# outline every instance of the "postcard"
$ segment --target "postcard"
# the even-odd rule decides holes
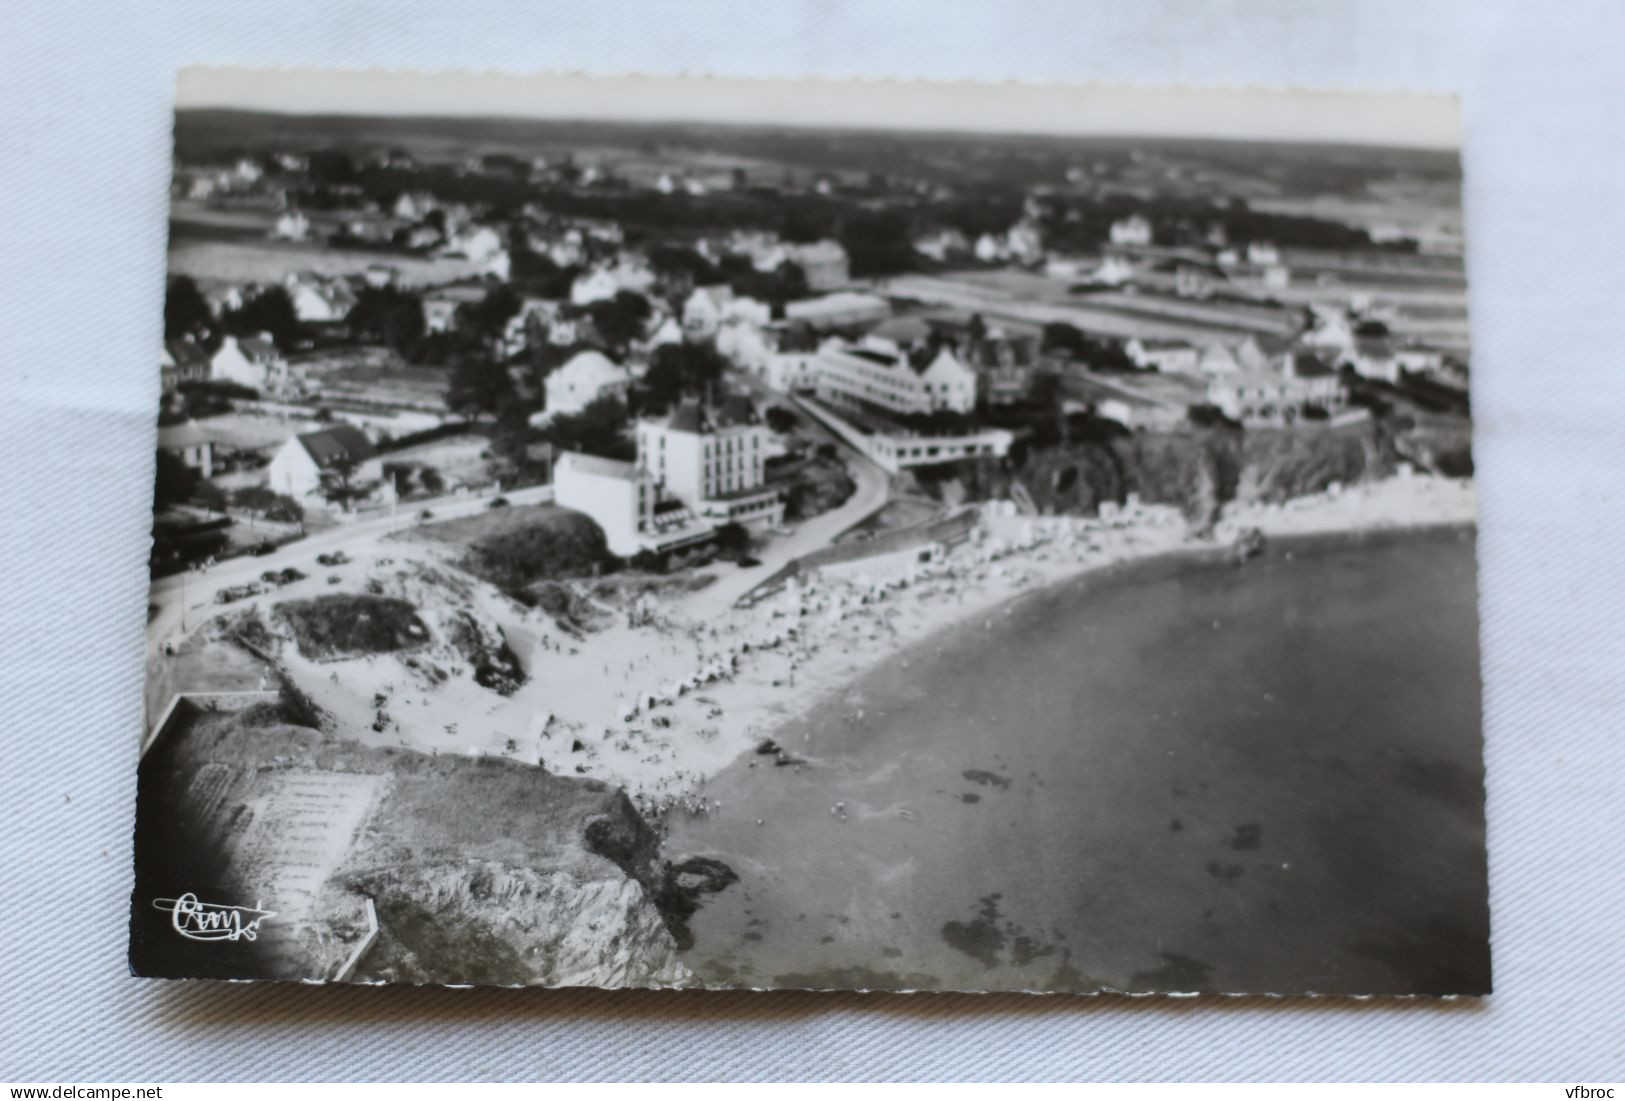
[[[179,78],[159,408],[130,957],[136,975],[324,982],[921,991],[1483,995],[1491,990],[1467,317],[1457,105],[1450,98],[1339,92],[196,69]]]

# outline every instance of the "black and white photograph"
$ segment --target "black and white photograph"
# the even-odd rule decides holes
[[[500,986],[1473,996],[1491,992],[1470,348],[1458,106],[1451,96],[1321,91],[192,68],[178,78],[159,382],[129,965],[141,977]]]

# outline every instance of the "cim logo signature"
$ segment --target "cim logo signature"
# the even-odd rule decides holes
[[[187,939],[202,941],[219,941],[256,940],[260,922],[276,916],[276,912],[253,907],[236,906],[201,902],[196,895],[189,892],[175,898],[154,899],[153,907],[171,913],[171,924],[176,932]]]

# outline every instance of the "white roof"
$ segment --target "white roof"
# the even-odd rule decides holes
[[[550,384],[555,378],[577,385],[605,385],[628,380],[630,376],[627,370],[596,350],[589,349],[579,352],[549,376]]]

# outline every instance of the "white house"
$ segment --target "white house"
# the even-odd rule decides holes
[[[813,291],[825,291],[845,285],[850,281],[849,257],[844,247],[834,240],[825,239],[808,244],[788,246],[786,259],[800,268],[805,276],[807,286]]]
[[[683,333],[682,328],[676,318],[668,315],[661,319],[645,342],[647,349],[651,350],[669,344],[679,344],[683,342]]]
[[[1109,229],[1109,237],[1112,244],[1130,247],[1147,247],[1153,243],[1153,230],[1150,222],[1143,216],[1135,214],[1113,222]]]
[[[1329,413],[1339,411],[1346,403],[1346,390],[1334,370],[1311,354],[1299,352],[1285,355],[1279,371],[1259,370],[1241,370],[1210,378],[1207,393],[1208,402],[1224,411],[1227,416],[1244,423],[1290,423],[1300,415],[1304,405],[1315,405]]]
[[[599,351],[588,349],[580,352],[548,375],[545,381],[546,417],[551,418],[561,415],[578,413],[600,397],[613,394],[624,398],[632,378],[626,368],[615,363]]]
[[[307,275],[294,274],[287,277],[285,285],[299,320],[312,323],[331,323],[344,320],[356,303],[356,296],[346,283],[336,280],[326,280]]]
[[[343,424],[290,438],[275,454],[268,467],[269,486],[273,491],[299,499],[319,496],[326,481],[347,478],[352,486],[360,487],[382,479],[382,467],[376,448],[361,430],[353,425]]]
[[[951,257],[967,252],[970,248],[970,243],[963,233],[957,229],[947,228],[916,238],[913,242],[914,251],[939,262],[944,262]]]
[[[194,421],[188,420],[180,424],[161,426],[158,431],[157,448],[161,451],[171,454],[180,459],[183,464],[205,478],[212,476],[213,444]]]
[[[1125,353],[1138,367],[1157,370],[1164,373],[1195,374],[1199,370],[1200,353],[1196,347],[1187,341],[1170,339],[1136,338],[1129,339],[1124,347]]]
[[[1202,351],[1198,365],[1198,372],[1208,376],[1232,374],[1242,370],[1241,363],[1233,349],[1227,345],[1219,342],[1209,343]]]
[[[431,192],[403,192],[398,197],[392,208],[394,216],[403,220],[417,222],[439,206],[437,198]]]
[[[930,356],[917,352],[911,355],[891,340],[871,334],[858,342],[827,341],[819,351],[815,388],[819,399],[835,405],[873,406],[895,414],[922,414],[936,411],[971,412],[976,404],[977,374],[945,346]]]
[[[977,260],[986,263],[1001,262],[1009,258],[1009,252],[1005,241],[1002,236],[984,232],[977,239],[973,248],[973,253]]]
[[[279,215],[274,224],[270,235],[273,239],[293,241],[303,241],[310,237],[311,225],[309,218],[302,211],[290,210]]]
[[[467,225],[448,239],[442,250],[447,253],[457,253],[473,261],[490,261],[504,251],[504,241],[500,232],[493,227],[484,225]]]
[[[265,393],[280,392],[286,388],[288,380],[287,364],[270,340],[264,337],[241,337],[227,336],[210,361],[209,376],[211,380],[234,383]]]
[[[613,274],[607,269],[600,268],[577,277],[572,284],[569,297],[573,305],[585,306],[595,302],[613,299],[622,288]]]
[[[554,464],[554,488],[556,504],[587,514],[604,532],[609,551],[626,558],[646,550],[658,553],[676,551],[705,542],[714,532],[713,525],[698,520],[684,503],[662,495],[654,477],[639,464],[572,452],[560,452]]]
[[[695,513],[719,523],[733,522],[769,527],[782,521],[784,505],[778,491],[765,485],[764,464],[772,442],[770,433],[746,396],[732,396],[715,409],[693,402],[683,402],[663,418],[641,421],[637,427],[639,464],[652,474],[662,489],[686,503]]]
[[[724,309],[733,297],[732,288],[724,284],[696,287],[684,302],[682,314],[684,332],[692,339],[709,339],[715,336],[724,316]]]

